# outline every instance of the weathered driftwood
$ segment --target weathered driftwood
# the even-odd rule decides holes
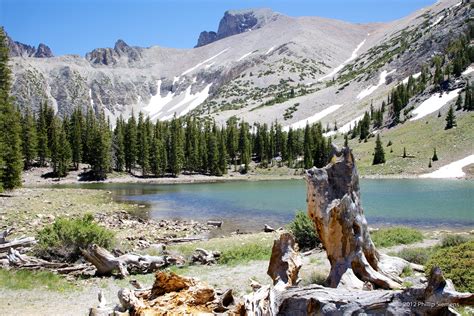
[[[17,239],[10,241],[5,241],[5,238],[3,243],[0,243],[0,252],[5,252],[12,248],[24,247],[28,247],[32,246],[37,243],[34,237],[24,237],[22,238]]]
[[[218,251],[210,251],[200,248],[196,248],[195,252],[194,253],[191,258],[191,262],[194,263],[198,262],[204,265],[207,265],[216,264],[221,255],[222,254]]]
[[[155,256],[132,254],[125,254],[117,257],[107,250],[95,244],[90,244],[87,249],[80,249],[85,259],[91,263],[96,267],[98,275],[109,275],[118,270],[119,276],[123,277],[128,276],[131,272],[132,274],[139,273],[150,273],[171,264],[181,264],[185,262],[181,257],[165,256]]]
[[[396,289],[401,287],[402,281],[399,277],[404,267],[409,265],[416,270],[422,270],[422,266],[411,264],[402,259],[381,255],[376,249],[370,237],[360,200],[359,178],[352,153],[348,147],[340,150],[334,149],[331,162],[325,167],[320,169],[314,167],[306,172],[308,213],[315,225],[319,236],[326,251],[331,267],[327,282],[330,287],[342,287],[362,289],[364,282],[374,283],[375,287],[386,289]]]
[[[53,272],[59,274],[67,275],[69,277],[81,276],[88,275],[92,275],[96,269],[90,264],[73,264],[57,262],[51,262],[31,256],[26,255],[20,253],[17,249],[10,248],[5,258],[0,259],[1,265],[6,268],[24,269],[31,270],[45,270]]]

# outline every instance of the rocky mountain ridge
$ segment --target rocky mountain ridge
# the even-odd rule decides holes
[[[203,46],[224,38],[234,35],[246,32],[263,27],[266,24],[277,19],[282,15],[274,12],[270,9],[258,9],[256,10],[236,10],[226,11],[219,24],[218,30],[217,32],[211,31],[204,31],[200,33],[196,47]]]
[[[69,113],[77,106],[105,111],[112,121],[120,115],[126,116],[142,111],[153,119],[167,120],[175,115],[181,116],[189,114],[212,117],[221,123],[234,116],[245,121],[268,123],[278,120],[287,127],[303,127],[307,122],[322,121],[324,125],[336,123],[347,129],[373,104],[377,106],[385,99],[389,90],[404,79],[420,71],[421,65],[444,48],[451,39],[464,30],[470,14],[469,4],[452,0],[444,0],[402,19],[388,23],[356,24],[316,17],[293,18],[267,10],[227,11],[219,26],[221,38],[209,44],[192,49],[174,49],[155,46],[148,48],[132,47],[120,40],[111,48],[97,48],[84,57],[69,55],[50,58],[12,57],[14,79],[13,92],[20,107],[30,106],[35,110],[41,102],[50,102],[60,114]],[[235,21],[244,21],[243,26]]]
[[[40,43],[37,48],[17,41],[12,40],[7,34],[7,43],[10,53],[10,57],[23,57],[46,58],[54,57],[54,56],[51,50],[46,44]]]

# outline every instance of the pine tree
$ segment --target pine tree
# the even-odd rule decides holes
[[[461,94],[459,94],[457,99],[456,102],[456,111],[458,111],[462,109],[462,98]]]
[[[227,174],[227,164],[228,158],[226,148],[226,133],[224,129],[220,131],[219,136],[219,143],[218,147],[219,155],[219,164],[220,174]]]
[[[34,160],[37,156],[37,140],[35,119],[29,107],[27,107],[25,113],[22,118],[22,129],[23,129],[22,133],[23,137],[22,141],[23,147],[24,169],[27,170],[31,167]]]
[[[171,121],[170,134],[170,161],[169,161],[171,172],[173,176],[177,177],[182,170],[184,163],[184,133],[181,124],[181,120],[175,116]]]
[[[82,111],[80,107],[77,107],[73,112],[71,116],[70,125],[69,140],[71,147],[72,157],[72,161],[74,169],[77,170],[79,169],[79,165],[82,161],[83,148],[82,147],[83,137],[84,131],[83,133],[84,121]]]
[[[434,153],[433,154],[432,161],[438,161],[438,156],[437,155],[436,148],[434,148]]]
[[[128,120],[125,130],[124,144],[125,150],[125,163],[126,169],[130,174],[135,166],[136,159],[137,153],[137,129],[136,120],[133,111],[131,116]]]
[[[361,120],[359,124],[360,126],[360,140],[364,140],[368,138],[370,131],[370,118],[368,113],[366,111],[362,120]]]
[[[407,156],[406,149],[404,146],[403,151],[403,153],[402,158],[406,158]]]
[[[149,127],[148,129],[149,123],[145,122],[144,114],[140,111],[138,120],[137,131],[137,161],[142,170],[142,176],[146,176],[149,170],[149,150],[150,152],[149,143]]]
[[[89,107],[85,119],[85,125],[83,129],[82,140],[82,162],[87,163],[91,165],[95,157],[93,157],[93,153],[96,149],[94,147],[94,137],[95,137],[94,133],[97,127],[97,120],[92,108]]]
[[[226,144],[228,154],[231,159],[232,163],[236,172],[237,168],[237,163],[238,141],[238,137],[237,126],[236,122],[235,117],[233,117],[226,122],[227,126],[226,133],[227,131]]]
[[[456,127],[456,122],[453,108],[451,105],[450,108],[448,111],[446,118],[446,123],[445,130],[453,128],[455,125]]]
[[[377,134],[375,150],[374,149],[373,165],[385,163],[385,156],[383,147],[382,143],[380,139],[380,135],[378,134]]]
[[[313,157],[312,152],[313,154],[313,147],[312,149],[313,142],[311,130],[309,124],[307,123],[305,128],[304,135],[304,168],[307,169],[311,168],[313,163]]]
[[[116,121],[116,126],[114,130],[113,139],[112,143],[114,156],[114,166],[116,171],[121,172],[124,170],[125,164],[125,150],[124,139],[125,123],[121,115]]]
[[[0,183],[0,187],[10,190],[15,188],[21,186],[21,172],[23,167],[21,137],[20,114],[14,106],[12,98],[10,95],[11,87],[11,71],[9,67],[9,50],[7,44],[6,36],[2,26],[0,29],[0,140],[1,146],[0,157],[0,168],[2,171]]]
[[[91,136],[92,142],[90,158],[91,171],[91,175],[93,179],[99,180],[103,180],[107,178],[107,173],[111,171],[111,145],[110,126],[105,118],[103,110],[99,115],[97,122],[94,126],[91,132]]]
[[[212,129],[208,134],[208,169],[211,175],[220,175],[219,166],[219,155],[218,151],[217,132],[217,128],[215,122],[214,123]]]
[[[349,146],[349,141],[348,134],[345,134],[344,137],[344,147],[348,148]]]
[[[296,137],[295,133],[291,127],[290,127],[288,132],[286,156],[285,154],[284,158],[288,163],[288,167],[292,168],[293,166],[294,161],[296,158],[296,150],[295,146],[296,142]]]
[[[167,155],[166,148],[163,141],[159,122],[157,122],[154,128],[150,156],[151,154],[151,164],[150,162],[151,172],[156,176],[163,176],[166,170],[167,161]]]
[[[431,163],[432,159],[429,159],[429,161],[428,168],[432,168],[432,161]]]
[[[71,155],[71,151],[69,143],[63,125],[58,117],[53,118],[53,123],[51,127],[51,159],[53,170],[53,174],[59,178],[66,176],[68,172]]]
[[[247,173],[249,166],[251,158],[250,148],[250,144],[248,128],[248,124],[244,122],[243,121],[240,125],[239,138],[239,145],[238,149],[240,154],[240,164],[244,166],[243,173]]]
[[[37,125],[37,152],[39,160],[39,165],[43,168],[46,164],[46,158],[49,157],[48,136],[45,114],[44,107],[48,107],[46,103],[44,104],[40,104],[40,107],[36,127]]]

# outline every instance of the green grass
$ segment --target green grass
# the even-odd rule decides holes
[[[423,234],[419,231],[415,229],[406,227],[395,227],[393,228],[383,228],[370,234],[372,239],[372,240],[377,247],[389,247],[401,244],[410,244],[424,240],[423,239]]]
[[[231,265],[243,264],[253,260],[267,260],[270,258],[271,250],[273,244],[274,234],[262,233],[257,234],[241,235],[212,239],[208,241],[204,241],[179,245],[174,245],[167,248],[172,252],[176,252],[185,256],[186,257],[190,257],[196,248],[202,248],[213,251],[221,251],[221,258],[217,263]]]
[[[223,251],[219,263],[223,264],[234,265],[245,263],[254,260],[269,260],[271,253],[271,248],[265,245],[260,244],[256,243],[250,244],[241,245],[229,250]]]
[[[44,290],[60,292],[74,290],[75,286],[62,277],[51,272],[45,271],[38,271],[40,272],[25,270],[8,270],[0,269],[0,287],[3,288],[16,290],[25,289],[34,289],[38,291]]]
[[[449,130],[444,130],[445,122],[445,112],[448,107],[446,106],[441,109],[442,117],[438,118],[436,112],[419,120],[405,123],[391,129],[384,129],[380,134],[383,143],[393,141],[391,147],[384,147],[386,164],[372,165],[375,142],[375,137],[370,138],[367,143],[359,143],[358,139],[350,140],[349,145],[352,149],[356,158],[359,172],[363,175],[417,174],[431,172],[450,162],[464,158],[469,155],[469,150],[472,146],[472,139],[474,139],[474,130],[472,126],[474,122],[474,115],[470,112],[456,111],[457,121],[457,127]],[[433,150],[435,146],[439,160],[432,163],[432,168],[428,167],[429,160],[433,155]],[[408,154],[413,158],[402,158],[404,146]],[[342,146],[343,138],[335,142]],[[393,147],[393,153],[389,152]]]

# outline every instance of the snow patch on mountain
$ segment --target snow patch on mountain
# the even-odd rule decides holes
[[[429,28],[431,28],[435,26],[441,22],[444,18],[445,16],[443,15],[439,17],[436,21],[431,24],[430,24]]]
[[[193,95],[193,99],[185,109],[180,112],[179,116],[183,116],[190,112],[190,111],[194,109],[205,101],[209,96],[209,91],[212,85],[212,83],[208,85],[207,85],[204,89],[196,94]]]
[[[241,61],[252,54],[254,52],[249,52],[245,54],[240,57],[237,61]]]
[[[467,75],[473,72],[474,71],[474,67],[470,66],[466,69],[466,70],[462,72],[462,75]]]
[[[366,40],[365,38],[361,43],[360,42],[356,48],[355,48],[350,57],[341,64],[335,68],[328,74],[322,77],[317,80],[319,82],[329,78],[331,78],[337,73],[348,63],[353,60],[357,57],[357,54],[361,47],[365,44]]]
[[[225,49],[213,56],[207,59],[202,62],[199,63],[185,71],[180,75],[183,76],[197,69],[203,65],[207,63],[221,55],[227,51],[228,51],[229,48],[227,48]]]
[[[291,128],[294,129],[303,128],[308,124],[312,124],[320,120],[330,114],[334,112],[344,105],[341,104],[338,104],[330,106],[329,107],[305,119],[296,122],[290,125],[286,126],[283,127],[283,130],[287,131]]]
[[[412,77],[415,79],[417,79],[421,74],[421,72],[417,72],[419,73],[416,73],[412,75],[411,76]],[[407,77],[404,79],[403,79],[402,83],[405,84],[407,84],[409,80],[410,76],[409,76]]]
[[[337,133],[346,133],[350,131],[355,125],[357,123],[363,119],[364,115],[362,115],[355,118],[341,127],[336,131],[332,131],[325,133],[324,134],[325,137],[328,137],[336,134]]]
[[[382,71],[382,72],[380,75],[378,84],[374,86],[369,87],[363,90],[357,95],[357,99],[360,100],[368,96],[378,89],[378,88],[384,84],[385,84],[386,78],[389,75],[395,72],[397,70],[395,69],[387,73],[387,70]]]
[[[266,55],[270,54],[274,49],[275,48],[273,45],[272,48],[271,46],[265,54]]]
[[[436,93],[426,100],[419,106],[411,112],[416,115],[409,120],[414,121],[419,119],[432,113],[440,109],[450,101],[458,97],[458,93],[463,89],[459,88],[460,89],[453,90],[449,92],[442,95],[440,93]]]
[[[469,164],[474,164],[474,154],[462,159],[451,163],[442,167],[435,171],[431,173],[425,174],[418,176],[421,178],[458,178],[466,176],[462,169],[466,166],[471,165]]]
[[[162,97],[160,92],[161,88],[162,80],[158,80],[157,85],[157,94],[153,96],[151,96],[150,100],[147,106],[142,109],[149,114],[152,119],[158,115],[164,107],[172,101],[174,97],[174,93],[170,92],[164,97]]]

